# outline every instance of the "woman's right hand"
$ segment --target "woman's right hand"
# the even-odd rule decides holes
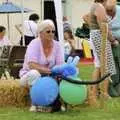
[[[44,66],[34,62],[29,62],[29,68],[32,69],[38,70],[41,74],[51,74],[51,70],[46,66]]]
[[[113,37],[109,36],[113,39],[110,40],[111,44],[111,45],[116,46],[120,45],[119,44],[119,42],[115,37],[111,36]],[[111,35],[112,35],[112,34],[111,33]]]
[[[112,45],[116,46],[120,45],[119,44],[118,40],[115,40],[112,44]]]
[[[51,70],[49,68],[45,67],[43,67],[42,71],[46,74],[51,74]]]

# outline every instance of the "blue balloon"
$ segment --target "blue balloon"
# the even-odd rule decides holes
[[[44,106],[50,105],[51,104],[55,101],[57,97],[59,92],[59,88],[57,82],[51,77],[40,77],[35,84],[31,87],[30,92],[31,100],[33,105]]]

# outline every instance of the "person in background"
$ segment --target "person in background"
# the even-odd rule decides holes
[[[38,26],[37,28],[37,23],[39,19],[39,15],[35,13],[33,15],[32,13],[29,17],[29,20],[25,20],[24,23],[24,33],[25,45],[28,45],[33,39],[37,37],[37,30]],[[16,29],[18,30],[21,35],[22,37],[23,35],[23,30],[21,30],[21,26],[22,26],[20,23],[19,25],[15,25]],[[21,36],[20,45],[23,45],[23,39]]]
[[[72,32],[72,26],[67,17],[68,16],[63,16],[63,29],[64,31],[68,29],[70,29]]]
[[[83,15],[82,19],[83,19],[85,23],[89,26],[91,21],[90,20],[90,13],[86,13],[88,14]]]
[[[75,42],[73,34],[71,30],[72,29],[66,29],[64,32],[64,47],[65,61],[66,61],[69,56],[72,55],[73,51],[74,53],[75,47]]]
[[[120,6],[116,5],[116,2],[118,1],[114,0],[107,0],[106,7],[106,11],[109,17],[109,20],[110,28],[112,32],[113,38],[114,38],[111,44],[112,44],[112,49],[115,62],[116,70],[117,74],[116,74],[112,76],[111,75],[112,83],[110,84],[110,88],[111,92],[110,90],[109,93],[111,96],[120,96]]]
[[[55,66],[55,65],[59,65],[64,63],[64,54],[61,46],[59,41],[54,40],[55,30],[55,26],[52,20],[46,19],[41,22],[38,28],[38,37],[36,39],[32,40],[30,44],[28,45],[27,50],[25,56],[23,67],[20,71],[20,82],[21,86],[31,86],[36,82],[37,78],[38,78],[43,74],[48,74],[48,76],[51,72],[51,68]],[[30,111],[36,111],[37,109],[37,107],[32,105],[30,109]]]
[[[94,80],[98,79],[101,75],[101,65],[100,61],[101,47],[102,33],[101,35],[102,27],[102,23],[104,23],[108,24],[107,16],[105,8],[107,0],[94,0],[94,2],[91,8],[90,13],[90,24],[89,22],[90,30],[90,39],[92,46],[94,58],[94,64],[95,68],[93,72],[92,79]],[[113,57],[112,52],[110,41],[114,40],[109,36],[111,36],[110,32],[108,32],[108,39],[106,44],[106,48],[105,52],[106,56],[103,58],[105,59],[107,64],[105,66],[105,73],[110,73],[112,75],[116,74],[115,66]],[[97,98],[98,94],[97,91],[98,87],[96,86],[92,86],[89,92],[90,92],[89,99],[89,104],[96,105],[98,105]],[[109,98],[108,91],[108,85],[109,81],[105,80],[103,86],[102,86],[103,91],[100,91],[103,93],[101,93],[106,99]]]
[[[6,28],[4,26],[0,26],[0,46],[3,46],[12,45],[10,41],[6,35],[5,36],[6,32]]]

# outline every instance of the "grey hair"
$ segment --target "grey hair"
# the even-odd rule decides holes
[[[48,19],[44,20],[38,25],[38,33],[42,32],[43,31],[49,26],[53,27],[54,30],[55,28],[55,26],[52,20]]]

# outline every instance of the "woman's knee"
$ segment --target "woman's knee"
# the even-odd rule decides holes
[[[37,70],[30,70],[30,71],[21,77],[20,82],[21,86],[26,86],[26,85],[30,86],[34,84],[41,75]]]

